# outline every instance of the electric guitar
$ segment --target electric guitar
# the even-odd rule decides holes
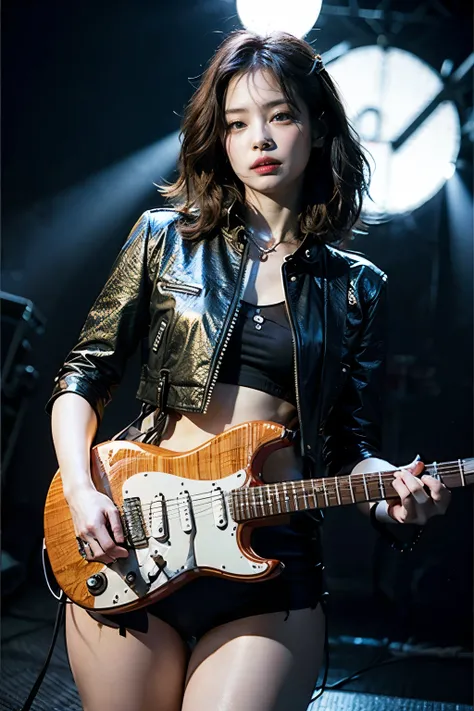
[[[110,564],[86,560],[81,556],[69,508],[63,494],[60,471],[55,474],[46,499],[44,519],[45,543],[52,570],[59,585],[69,599],[87,609],[109,613],[136,609],[162,598],[198,575],[214,575],[245,581],[258,581],[278,574],[283,566],[278,560],[261,558],[251,548],[251,534],[253,526],[274,524],[276,515],[399,497],[392,485],[394,471],[264,484],[259,477],[263,463],[271,452],[291,444],[295,432],[273,422],[253,421],[235,426],[200,446],[187,452],[176,452],[152,445],[125,441],[109,441],[94,447],[91,453],[91,469],[94,485],[113,500],[120,512],[129,556]],[[474,458],[452,462],[426,465],[425,472],[441,480],[449,489],[474,483]]]

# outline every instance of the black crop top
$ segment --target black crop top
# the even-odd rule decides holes
[[[218,381],[224,383],[241,385],[263,391],[296,405],[294,383],[293,348],[291,331],[284,302],[263,306],[256,306],[241,300],[241,308],[221,364]]]

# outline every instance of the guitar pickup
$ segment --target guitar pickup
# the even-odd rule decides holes
[[[148,546],[148,538],[143,517],[141,502],[139,497],[132,497],[123,500],[123,522],[125,525],[127,539],[131,547],[136,549],[143,548]]]
[[[161,494],[155,498],[151,504],[149,515],[149,529],[151,532],[151,536],[160,542],[166,542],[169,537],[169,528],[165,497]]]
[[[179,515],[180,520],[182,529],[184,533],[191,533],[193,530],[193,523],[192,508],[191,497],[189,492],[184,491],[180,492],[178,501]]]
[[[228,523],[227,512],[225,504],[224,495],[223,491],[219,488],[213,490],[212,495],[212,510],[215,524],[217,528],[221,529],[225,529]]]

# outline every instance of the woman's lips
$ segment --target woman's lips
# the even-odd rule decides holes
[[[262,164],[258,165],[254,168],[251,169],[255,171],[260,174],[267,174],[275,172],[280,166],[282,164],[278,163],[269,163],[267,164]]]

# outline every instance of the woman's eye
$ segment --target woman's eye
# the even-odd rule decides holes
[[[233,122],[232,122],[227,125],[227,129],[231,130],[234,129],[238,130],[238,129],[242,128],[245,124],[241,121],[235,121]]]
[[[293,120],[293,115],[288,112],[279,112],[274,115],[273,120],[277,119],[279,121],[284,121]]]

